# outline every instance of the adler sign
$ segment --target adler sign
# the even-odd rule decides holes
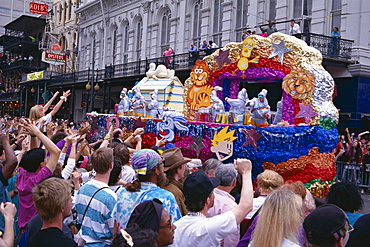
[[[39,14],[47,15],[48,13],[48,6],[47,4],[43,4],[34,2],[30,2],[30,12],[34,13]]]

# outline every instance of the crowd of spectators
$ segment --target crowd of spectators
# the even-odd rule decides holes
[[[138,128],[132,132],[111,125],[105,139],[90,143],[86,137],[91,125],[88,121],[77,124],[52,120],[54,115],[71,94],[67,91],[57,100],[58,92],[47,104],[58,101],[52,112],[46,114],[46,106],[33,106],[29,118],[13,118],[7,115],[0,119],[2,129],[0,150],[2,157],[2,168],[0,172],[0,214],[0,246],[18,246],[139,246],[250,246],[254,247],[265,246],[367,246],[369,216],[356,213],[364,205],[357,187],[342,181],[331,186],[325,204],[316,208],[314,198],[301,182],[284,181],[277,172],[266,170],[257,176],[255,192],[252,183],[252,163],[247,159],[238,159],[229,164],[224,164],[216,159],[208,159],[197,169],[189,171],[189,164],[197,161],[183,156],[181,150],[172,144],[166,144],[165,140],[156,140],[156,145],[150,149],[141,149],[143,129]],[[352,155],[351,159],[357,159],[357,155]],[[348,149],[353,150],[350,143]]]

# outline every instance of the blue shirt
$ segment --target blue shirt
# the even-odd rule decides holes
[[[75,198],[75,204],[78,214],[78,219],[81,220],[87,206],[94,193],[100,188],[107,187],[97,192],[91,202],[83,220],[80,234],[86,242],[86,246],[97,246],[97,247],[109,245],[113,234],[114,219],[112,217],[112,212],[117,199],[116,194],[108,188],[108,185],[102,182],[93,179],[82,186]]]
[[[147,183],[141,182],[141,189],[137,192],[130,192],[123,188],[118,191],[118,200],[116,205],[113,211],[113,217],[116,221],[119,229],[125,229],[129,219],[132,213],[136,206],[143,202],[148,200],[152,200],[155,198],[159,199],[163,203],[163,207],[172,217],[173,223],[182,217],[182,216],[176,200],[174,196],[171,192],[165,190],[158,187],[153,183]]]
[[[189,49],[190,52],[197,52],[198,50],[199,49],[195,46],[191,47]]]

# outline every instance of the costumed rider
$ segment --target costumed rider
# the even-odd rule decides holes
[[[120,99],[121,99],[118,106],[118,110],[117,112],[119,116],[121,116],[128,115],[128,113],[130,108],[130,104],[129,99],[127,93],[127,88],[123,88],[120,94]]]
[[[159,114],[159,110],[158,95],[158,90],[156,89],[152,92],[151,93],[151,102],[149,103],[147,107],[149,110],[149,115],[147,115],[147,118],[158,118]]]
[[[269,119],[271,115],[270,108],[266,96],[268,91],[266,89],[262,89],[262,91],[258,94],[258,98],[256,98],[252,99],[249,105],[250,105],[251,109],[251,116],[254,123],[253,124],[259,127],[269,126],[268,125],[267,119]]]
[[[233,113],[234,114],[236,119],[237,119],[236,123],[242,123],[243,121],[244,116],[246,113],[246,104],[249,99],[248,96],[247,90],[244,88],[238,93],[237,99],[233,99],[226,97],[225,99],[228,104],[229,102],[230,107],[229,112]]]
[[[134,112],[134,116],[140,117],[144,117],[145,115],[145,99],[142,95],[140,91],[140,88],[135,86],[133,89],[134,93],[135,93],[132,100],[132,104],[131,108]]]
[[[277,102],[277,111],[275,115],[275,117],[273,123],[275,125],[282,121],[282,102],[281,100]]]
[[[225,110],[224,105],[221,99],[218,97],[217,92],[223,90],[223,88],[219,86],[215,86],[211,94],[210,98],[212,103],[210,107],[213,115],[215,116],[216,115],[224,112]]]

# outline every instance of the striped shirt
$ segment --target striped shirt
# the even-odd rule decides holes
[[[97,247],[109,245],[113,236],[113,230],[114,220],[112,217],[112,212],[117,200],[116,194],[108,188],[108,185],[102,182],[93,179],[81,187],[75,199],[75,206],[77,210],[79,220],[82,220],[83,214],[91,198],[96,191],[101,188],[106,187],[95,194],[95,195],[91,202],[83,220],[81,229],[79,233],[86,242],[86,246],[97,246]]]

